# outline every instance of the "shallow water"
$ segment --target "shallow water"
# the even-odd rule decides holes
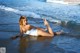
[[[10,53],[80,53],[80,26],[80,6],[78,5],[69,5],[57,4],[47,3],[43,0],[15,0],[17,1],[13,0],[14,1],[10,0],[0,0],[0,47],[5,47],[7,51],[5,52]],[[24,15],[27,16],[28,20],[28,22],[32,25],[37,26],[42,28],[46,28],[43,23],[43,20],[41,19],[46,18],[49,22],[51,27],[54,32],[62,30],[66,33],[68,34],[64,34],[59,36],[55,36],[51,38],[52,37],[33,37],[25,36],[21,38],[13,39],[15,40],[9,39],[13,36],[17,35],[19,32],[19,27],[18,22],[20,15]],[[17,3],[18,2],[20,3]]]
[[[1,42],[0,47],[5,47],[7,49],[7,53],[12,53],[10,52],[15,53],[13,52],[18,53],[79,53],[80,51],[80,46],[79,48],[80,44],[79,45],[80,41],[79,43],[80,39],[74,38],[74,37],[60,36],[55,36],[54,38],[52,37],[53,38],[49,37],[34,37],[26,36],[28,37],[24,37],[12,40],[13,39],[8,39],[0,40],[0,44]]]

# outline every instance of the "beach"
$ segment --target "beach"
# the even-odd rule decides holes
[[[16,0],[17,1],[13,0],[14,1],[8,0],[0,0],[0,48],[2,47],[6,48],[6,53],[80,53],[80,14],[79,16],[80,12],[80,6],[78,5],[65,5],[63,4],[49,3],[42,0]],[[59,35],[52,37],[35,37],[24,35],[24,36],[20,38],[20,37],[15,39],[11,39],[11,37],[16,36],[19,32],[20,34],[19,23],[19,19],[21,15],[23,15],[27,17],[28,19],[29,24],[31,24],[31,25],[43,28],[46,28],[46,26],[44,26],[43,21],[44,18],[47,19],[50,24],[51,27],[54,32],[56,32],[62,30],[66,33],[64,34]]]

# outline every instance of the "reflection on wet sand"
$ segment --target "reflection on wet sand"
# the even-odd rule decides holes
[[[29,53],[33,53],[39,50],[40,50],[46,46],[48,46],[50,42],[52,39],[52,37],[35,37],[31,36],[27,36],[25,37],[20,37],[20,41],[18,42],[20,42],[19,47],[19,52],[22,53],[27,53],[25,52]]]

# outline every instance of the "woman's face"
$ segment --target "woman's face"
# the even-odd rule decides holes
[[[26,19],[23,19],[23,25],[26,25],[28,22],[27,23]]]

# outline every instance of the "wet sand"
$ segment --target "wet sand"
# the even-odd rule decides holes
[[[7,34],[8,38],[6,37],[7,38],[2,38],[1,36],[0,41],[0,47],[5,47],[6,48],[6,52],[9,53],[76,53],[80,52],[79,49],[79,48],[78,45],[79,47],[78,41],[79,43],[80,39],[72,37],[67,37],[67,34],[66,36],[64,35],[63,37],[63,35],[51,37],[40,37],[26,36],[13,39],[11,39],[10,33],[6,34],[8,33],[6,31],[5,36]],[[16,34],[15,32],[14,34]]]

